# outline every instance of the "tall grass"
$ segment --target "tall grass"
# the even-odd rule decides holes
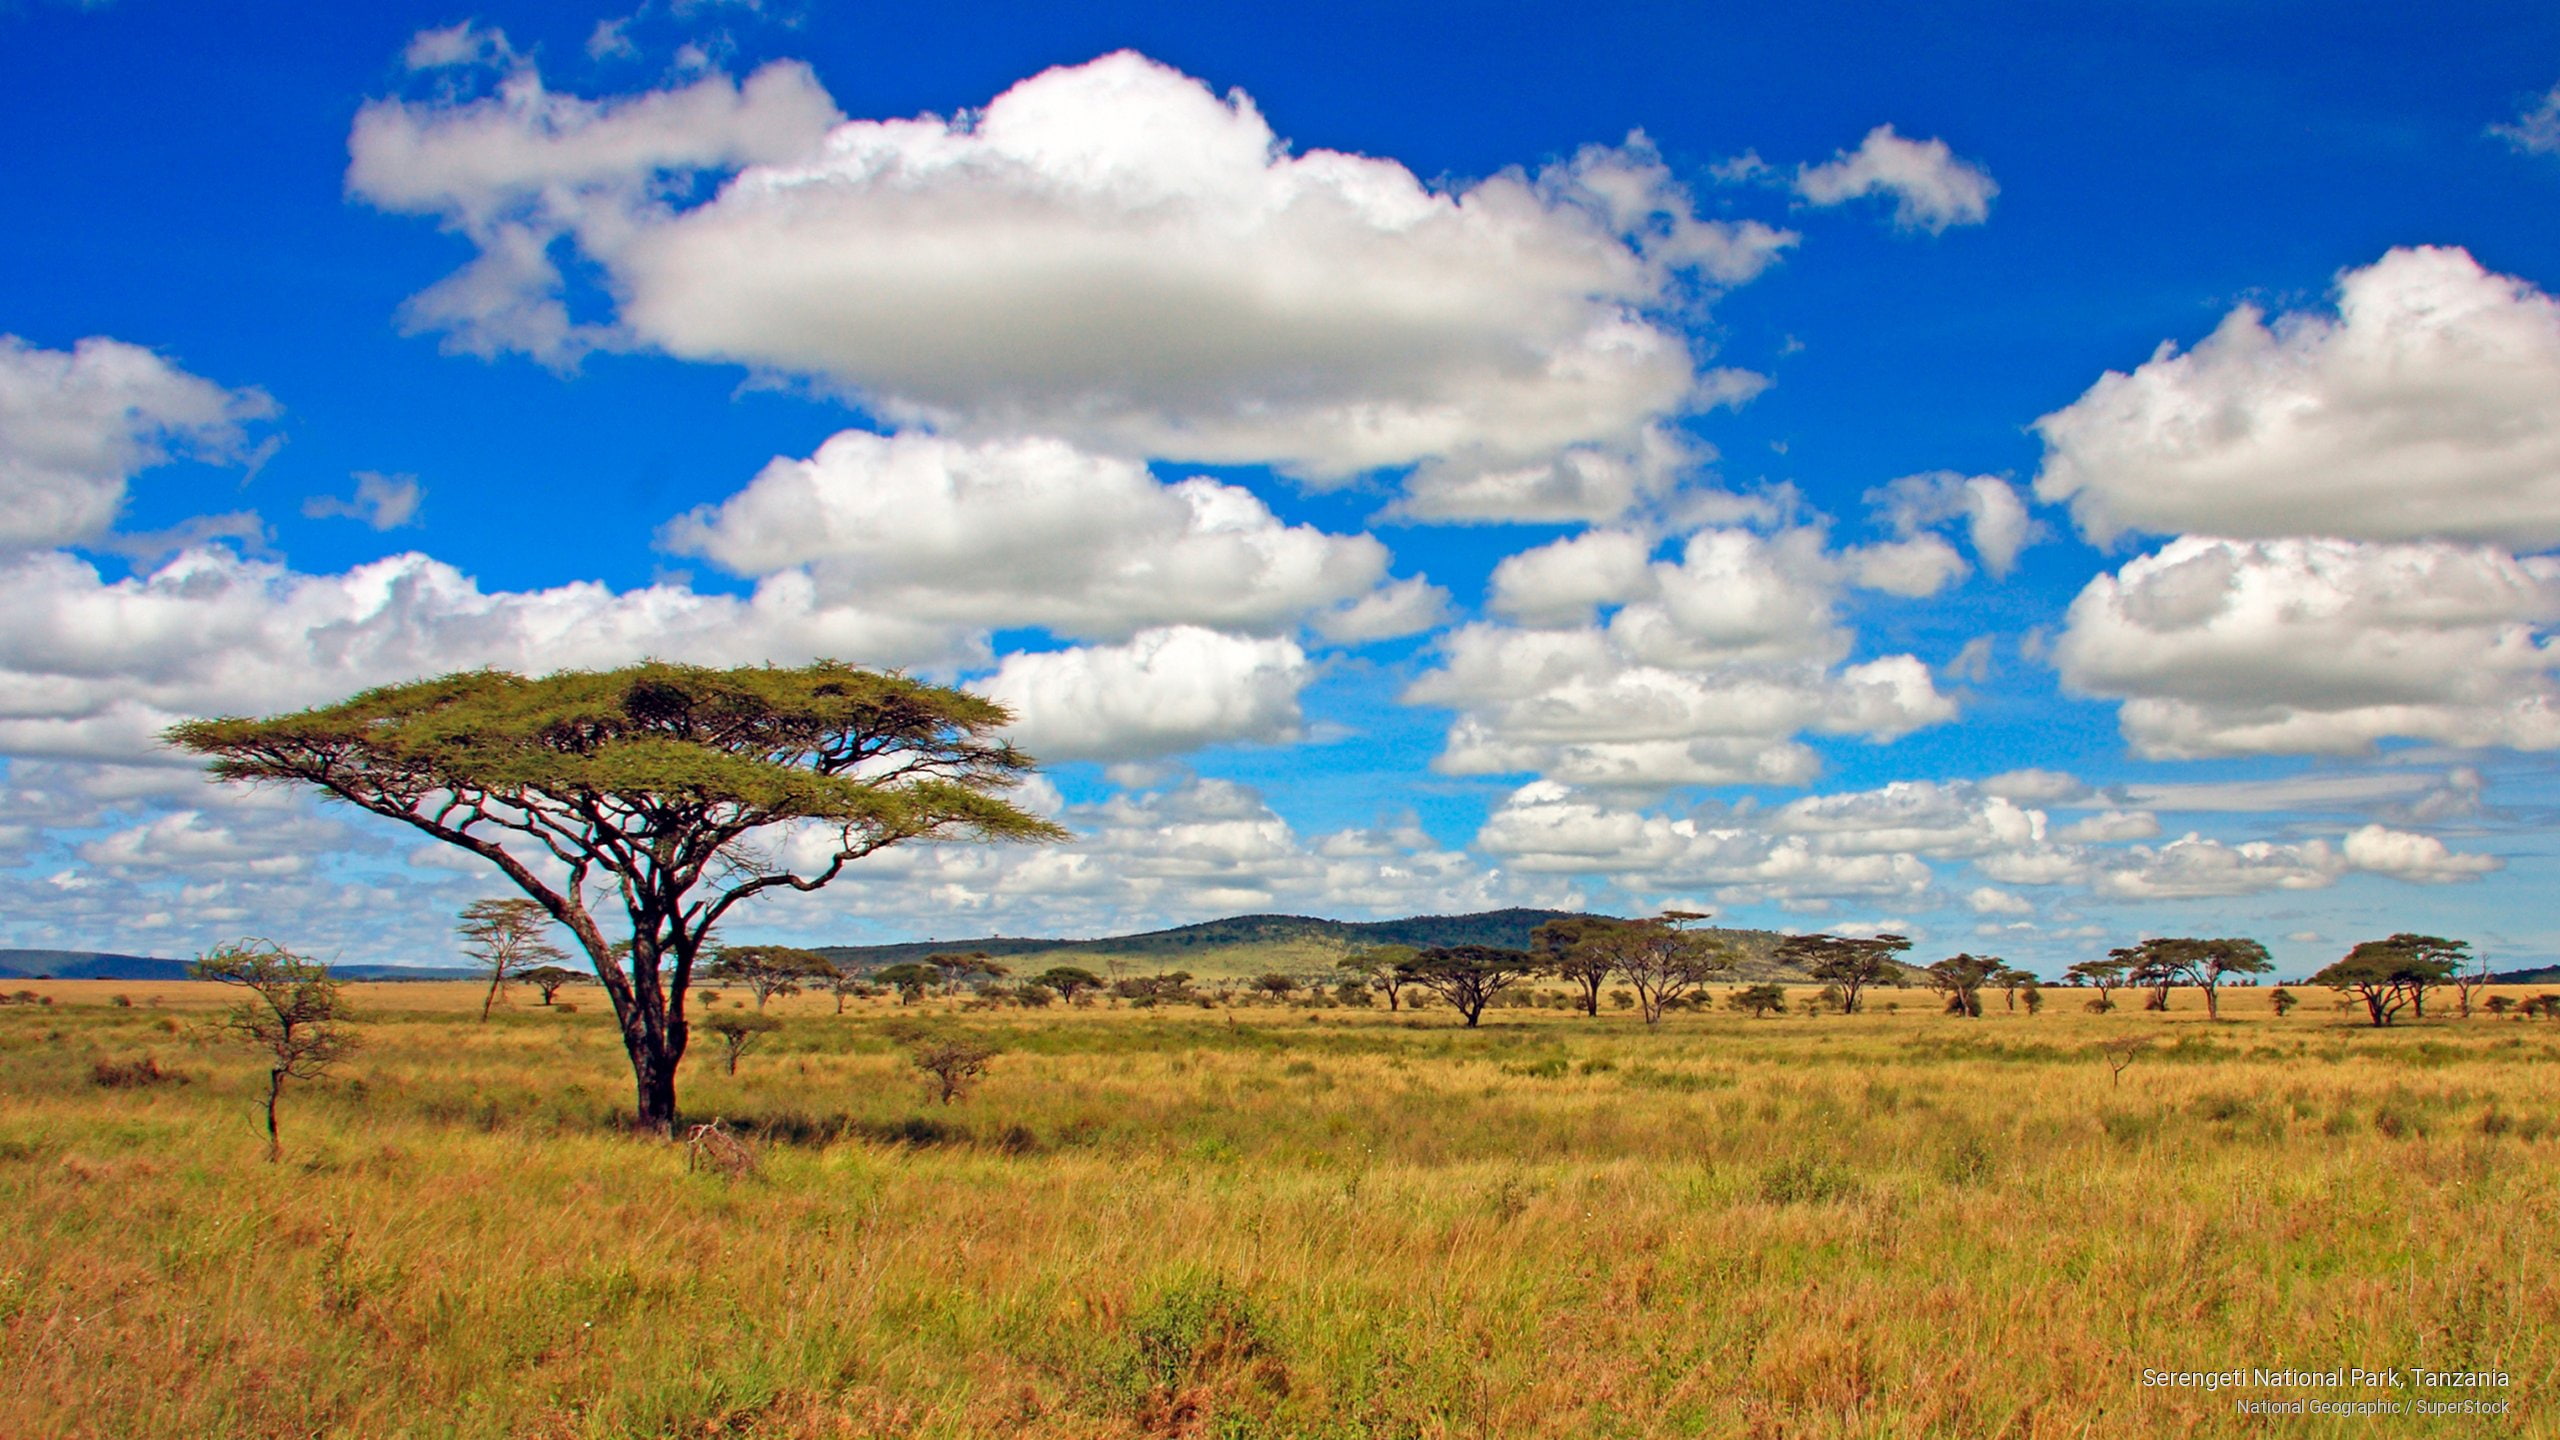
[[[1500,1009],[1476,1032],[1448,1018],[1353,1009],[957,1011],[945,1003],[781,1001],[786,1028],[727,1077],[695,1056],[684,1099],[758,1147],[751,1178],[687,1171],[682,1148],[624,1131],[631,1086],[608,1020],[522,1004],[481,1026],[469,985],[355,987],[369,1044],[341,1081],[287,1093],[284,1164],[263,1163],[254,1062],[198,1028],[210,987],[55,983],[56,1006],[0,1009],[0,1434],[127,1436],[2131,1436],[2258,1433],[2229,1393],[2142,1388],[2143,1369],[2505,1369],[2506,1420],[2400,1418],[2395,1434],[2551,1431],[2560,1328],[2548,1240],[2560,1218],[2560,1023],[2479,1019],[2366,1031],[2315,1005],[2208,1026],[2198,1009],[1942,1018],[1923,999],[1855,1018],[1678,1013],[1653,1030],[1630,1018]],[[988,1038],[1006,1052],[965,1102],[935,1105],[904,1051],[919,1026]],[[2114,1084],[2098,1047],[2128,1034],[2153,1041]],[[2368,1436],[2373,1419],[2304,1417],[2286,1433]]]

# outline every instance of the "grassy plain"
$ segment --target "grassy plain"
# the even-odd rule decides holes
[[[2360,1029],[2318,995],[2283,1020],[2243,990],[2212,1025],[2186,993],[2171,1014],[2085,1014],[2066,991],[2040,1016],[1943,1017],[1916,991],[1857,1018],[1676,1013],[1655,1031],[1626,1016],[1502,1009],[1468,1032],[1445,1009],[979,1010],[801,997],[775,1003],[786,1025],[726,1076],[705,1037],[686,1066],[685,1108],[752,1138],[753,1174],[688,1168],[685,1148],[624,1132],[629,1073],[592,990],[576,1014],[541,1008],[527,990],[484,1027],[471,985],[353,985],[367,1047],[335,1080],[287,1093],[283,1164],[263,1162],[254,1060],[201,1030],[221,994],[206,986],[54,981],[0,1022],[0,1436],[1827,1436],[2496,1435],[2560,1433],[2560,1023],[2482,1018]],[[982,1088],[955,1106],[931,1105],[900,1038],[923,1025],[1004,1046]],[[2145,1389],[2143,1370],[2399,1368],[2408,1389]],[[2397,1400],[2400,1417],[2240,1416],[2234,1400]],[[184,1081],[102,1087],[94,1064],[148,1056]],[[2504,1389],[2420,1389],[2417,1369],[2507,1372]],[[2504,1416],[2417,1414],[2417,1401],[2503,1400]],[[2116,1078],[2100,1048],[2134,1036],[2150,1043]]]

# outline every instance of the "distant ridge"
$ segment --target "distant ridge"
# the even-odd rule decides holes
[[[987,937],[877,945],[816,947],[831,959],[867,967],[897,964],[944,952],[983,952],[992,956],[1058,952],[1172,959],[1204,950],[1311,941],[1347,949],[1367,945],[1402,944],[1420,946],[1472,944],[1525,949],[1536,926],[1577,912],[1515,908],[1457,916],[1423,916],[1379,922],[1350,922],[1304,916],[1273,914],[1246,915],[1130,935],[1090,939]]]
[[[97,979],[143,981],[187,980],[190,961],[114,953],[72,950],[0,949],[0,979]],[[485,978],[485,973],[471,968],[363,964],[331,965],[332,974],[345,980],[448,980]]]
[[[18,979],[36,978],[146,980],[184,980],[189,962],[108,952],[31,949],[0,949],[0,975]]]
[[[1418,947],[1471,945],[1529,949],[1532,931],[1547,921],[1581,917],[1582,912],[1517,907],[1455,916],[1419,916],[1387,921],[1352,922],[1297,915],[1254,914],[1123,936],[1086,939],[986,937],[864,946],[821,946],[817,952],[841,964],[870,969],[917,960],[932,954],[982,952],[991,956],[1092,955],[1155,961],[1168,966],[1193,957],[1213,961],[1248,948],[1346,951],[1364,946],[1397,944]],[[1764,961],[1780,938],[1769,931],[1718,930],[1751,961]]]

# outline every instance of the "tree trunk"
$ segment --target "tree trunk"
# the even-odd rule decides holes
[[[265,1104],[266,1124],[269,1141],[267,1159],[270,1164],[280,1161],[281,1151],[277,1112],[280,1095],[285,1079],[285,1071],[281,1069],[271,1070],[270,1087]]]
[[[677,1119],[674,1059],[657,1055],[653,1049],[635,1048],[632,1053],[637,1091],[637,1115],[642,1124],[669,1135],[673,1134]]]
[[[2218,1020],[2218,987],[2211,983],[2206,983],[2201,986],[2207,1004],[2209,1021]]]
[[[480,1019],[484,1024],[489,1017],[502,981],[502,976],[493,976],[490,988],[484,999],[483,1011]]]

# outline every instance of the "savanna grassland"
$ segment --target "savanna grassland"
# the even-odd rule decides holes
[[[708,1035],[686,1063],[684,1108],[747,1139],[743,1164],[626,1131],[630,1074],[606,1015],[542,1008],[526,990],[484,1026],[470,985],[352,985],[366,1047],[330,1080],[287,1089],[281,1164],[264,1161],[262,1069],[202,1024],[230,996],[205,985],[30,984],[56,1003],[0,1008],[0,1436],[2052,1436],[2560,1433],[2560,1022],[2480,1018],[2357,1028],[2319,995],[2281,1020],[2255,991],[2227,992],[2220,1025],[2186,992],[2170,1014],[2088,1014],[2063,990],[2044,1013],[1946,1017],[1920,992],[1887,992],[1859,1017],[1676,1012],[1656,1031],[1627,1016],[1499,1008],[1469,1032],[1449,1012],[1338,1008],[980,1010],[800,996],[729,1077]],[[2144,1369],[2401,1369],[2409,1389],[2145,1389]],[[2240,1417],[2234,1398],[2505,1400],[2506,1416]],[[935,1104],[906,1052],[923,1030],[1001,1045],[984,1082],[955,1104]],[[2418,1370],[2505,1370],[2504,1390],[2418,1389]],[[2102,1046],[2146,1039],[2118,1076]]]

